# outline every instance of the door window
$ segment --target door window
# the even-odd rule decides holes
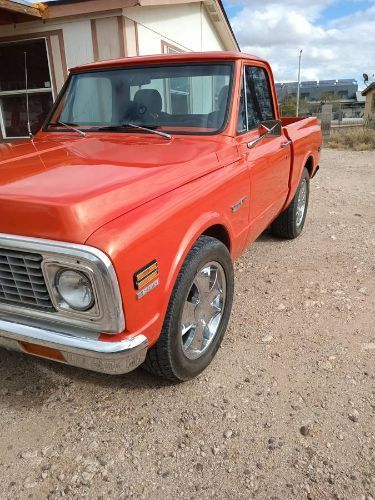
[[[263,68],[247,66],[245,68],[240,99],[240,104],[238,124],[238,132],[241,133],[251,130],[256,129],[261,122],[274,119],[275,117],[272,98],[269,81],[267,73]]]

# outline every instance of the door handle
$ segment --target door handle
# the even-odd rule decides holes
[[[287,141],[280,144],[280,148],[285,148],[292,144],[292,141],[290,140]]]

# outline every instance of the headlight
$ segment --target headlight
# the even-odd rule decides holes
[[[79,271],[70,269],[62,269],[56,274],[55,283],[56,289],[61,297],[66,303],[69,306],[73,309],[79,311],[85,311],[91,308],[94,303],[94,294],[91,282],[85,274]]]

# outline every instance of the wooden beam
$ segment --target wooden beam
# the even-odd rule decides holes
[[[30,6],[10,0],[0,0],[0,17],[1,15],[1,11],[5,11],[10,12],[14,14],[20,14],[20,15],[33,17],[42,18],[42,13],[39,8],[35,7],[31,5]]]
[[[48,13],[46,17],[53,19],[64,17],[83,15],[92,14],[98,12],[107,12],[111,10],[121,10],[124,8],[133,7],[139,5],[137,0],[89,0],[91,1],[83,0],[77,0],[75,1],[70,1],[52,2],[48,3]]]

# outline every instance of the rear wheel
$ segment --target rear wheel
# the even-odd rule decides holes
[[[201,236],[187,256],[179,274],[170,300],[161,335],[157,343],[149,351],[143,367],[150,372],[174,381],[183,381],[193,378],[203,371],[211,362],[219,348],[226,330],[230,315],[233,297],[233,267],[230,255],[224,244],[213,238],[206,236]]]
[[[299,186],[293,199],[289,206],[278,216],[272,224],[271,227],[272,232],[277,236],[282,238],[293,239],[299,236],[303,229],[305,222],[307,213],[309,198],[309,188],[310,178],[307,169],[305,168],[302,175]]]

